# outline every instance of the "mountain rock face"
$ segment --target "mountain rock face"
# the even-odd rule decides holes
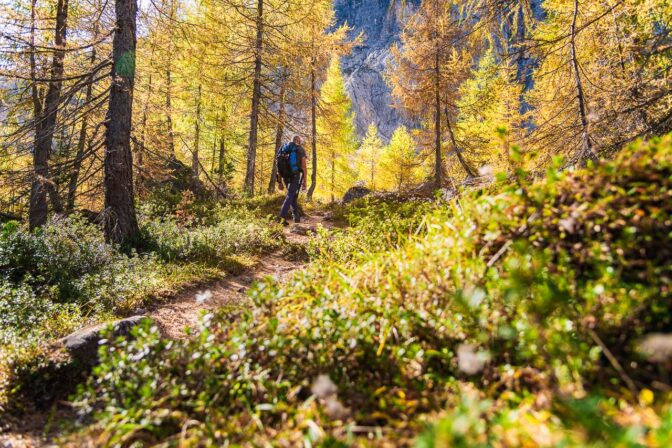
[[[342,68],[346,83],[356,114],[355,121],[359,135],[364,136],[370,123],[376,124],[383,139],[387,142],[398,125],[409,124],[394,106],[394,101],[390,94],[390,89],[385,80],[384,73],[391,60],[391,47],[399,41],[399,36],[405,20],[411,16],[422,0],[333,0],[338,25],[348,24],[352,29],[351,36],[363,35],[363,44],[353,49],[352,55],[342,58]],[[529,90],[533,86],[532,73],[536,63],[525,50],[517,59],[519,81]],[[544,16],[543,0],[529,0],[529,9],[535,19],[542,20]],[[520,27],[516,30],[508,30],[509,36],[514,43],[519,39],[524,39],[526,30]],[[528,106],[524,105],[526,111]]]
[[[399,41],[399,35],[404,19],[409,16],[420,0],[406,0],[406,5],[403,9],[401,0],[335,0],[334,4],[338,25],[347,24],[353,28],[352,36],[362,33],[363,37],[362,45],[354,49],[352,53],[341,61],[348,91],[352,100],[356,116],[355,120],[358,132],[363,137],[371,121],[377,125],[382,138],[387,141],[398,126],[405,121],[394,107],[389,87],[384,78],[384,72],[391,58],[390,47]]]

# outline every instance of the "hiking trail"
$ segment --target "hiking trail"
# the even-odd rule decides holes
[[[151,304],[137,313],[151,318],[165,336],[172,339],[180,339],[188,337],[185,327],[196,328],[203,311],[213,311],[223,306],[248,301],[247,291],[253,283],[269,276],[281,282],[287,280],[293,273],[308,266],[308,261],[298,261],[284,254],[281,248],[274,252],[260,256],[257,264],[238,275],[228,276],[218,280],[188,287],[171,296]],[[70,412],[63,408],[57,410],[56,407],[49,410],[26,414],[18,424],[8,432],[0,433],[0,448],[56,447],[52,440],[58,435],[58,426],[52,420],[61,416],[70,416]],[[320,224],[328,229],[334,226],[322,212],[314,212],[309,216],[304,217],[299,224],[290,224],[283,229],[284,236],[288,242],[299,245],[304,245]]]
[[[238,275],[230,276],[208,283],[188,287],[169,298],[151,305],[137,314],[143,314],[152,319],[166,337],[177,339],[186,337],[185,328],[190,327],[194,328],[203,312],[220,308],[227,305],[247,300],[247,290],[255,282],[269,276],[279,281],[284,281],[293,273],[303,268],[308,264],[304,261],[297,261],[285,256],[280,248],[269,254],[261,256],[255,266]],[[327,228],[332,228],[331,223],[327,222],[323,213],[315,212],[309,216],[304,217],[299,224],[290,224],[284,228],[283,233],[286,239],[291,243],[301,245],[305,244],[311,233],[315,232],[319,224]]]

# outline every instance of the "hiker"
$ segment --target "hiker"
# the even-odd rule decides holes
[[[294,223],[300,223],[301,212],[298,203],[299,189],[305,190],[306,186],[304,180],[307,170],[306,165],[306,154],[302,144],[302,140],[300,136],[295,136],[292,141],[285,144],[279,149],[276,156],[277,174],[276,179],[280,190],[283,190],[283,181],[287,189],[287,194],[280,210],[280,220],[283,225],[288,225],[289,210],[291,206]]]

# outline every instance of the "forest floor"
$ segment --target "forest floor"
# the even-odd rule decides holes
[[[194,328],[203,312],[217,309],[227,305],[238,304],[247,300],[247,290],[254,282],[270,276],[276,280],[282,282],[295,272],[306,266],[306,260],[298,260],[286,251],[284,247],[270,254],[261,256],[256,264],[251,268],[240,274],[212,282],[187,288],[174,296],[156,304],[137,314],[145,314],[155,322],[164,335],[175,339],[186,337],[185,328],[189,327]],[[301,223],[288,225],[284,229],[284,236],[289,243],[295,246],[303,246],[307,241],[310,234],[315,232],[318,224],[329,229],[330,225],[321,212],[316,212],[310,216],[303,218]]]
[[[136,313],[145,315],[153,320],[165,336],[176,339],[188,337],[186,327],[195,328],[204,312],[213,311],[224,306],[244,303],[248,301],[247,290],[257,281],[270,276],[281,282],[285,280],[295,272],[306,267],[307,263],[282,248],[261,257],[254,266],[240,274],[198,285],[189,286],[176,294],[140,310]],[[51,410],[39,412],[24,416],[10,431],[0,434],[0,448],[56,447],[53,441],[59,434],[58,421],[73,417],[67,407],[56,405]],[[297,224],[291,223],[283,229],[286,241],[294,246],[304,246],[319,225],[330,229],[332,225],[322,212],[314,212],[309,216],[302,218],[302,222]]]

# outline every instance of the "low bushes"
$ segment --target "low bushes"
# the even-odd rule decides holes
[[[279,247],[282,241],[281,229],[279,225],[273,225],[267,220],[257,216],[249,209],[242,207],[217,207],[208,211],[207,216],[199,225],[184,225],[179,221],[187,218],[185,214],[144,220],[142,228],[147,248],[164,260],[169,262],[182,261],[216,263],[231,255],[253,254],[269,252]],[[189,223],[194,219],[188,218]]]
[[[120,314],[127,314],[152,297],[177,289],[188,283],[219,276],[225,271],[239,267],[244,259],[273,250],[282,243],[281,228],[241,207],[196,203],[187,195],[173,206],[172,214],[163,216],[166,206],[150,202],[141,206],[141,228],[145,243],[141,253],[124,254],[105,242],[101,229],[78,216],[55,217],[42,228],[32,232],[14,222],[6,223],[0,231],[0,357],[0,413],[4,410],[11,394],[18,394],[23,386],[17,378],[31,377],[44,364],[49,342],[83,326],[111,319]]]
[[[426,219],[430,213],[441,213],[442,209],[436,202],[414,199],[405,201],[397,198],[390,199],[370,197],[354,201],[341,209],[332,211],[335,220],[348,224],[342,228],[319,229],[316,235],[309,240],[306,248],[310,259],[319,262],[336,262],[341,263],[362,261],[373,254],[396,248],[403,244],[410,238],[426,232]]]
[[[669,391],[663,372],[635,350],[641,335],[670,331],[670,285],[672,274],[666,251],[672,246],[671,196],[672,192],[672,136],[627,148],[617,160],[586,171],[561,174],[551,171],[545,180],[532,184],[521,170],[514,184],[495,195],[465,197],[428,216],[423,234],[385,247],[380,236],[391,234],[386,220],[369,215],[363,224],[374,228],[361,236],[371,256],[353,258],[352,244],[332,259],[358,262],[329,263],[329,254],[318,254],[321,261],[284,286],[264,281],[251,294],[257,307],[252,310],[224,310],[219,316],[205,315],[200,335],[192,341],[164,341],[153,328],[137,328],[135,341],[114,341],[100,350],[103,361],[77,399],[80,410],[99,421],[77,437],[100,433],[99,444],[168,442],[264,445],[270,441],[327,446],[361,445],[402,446],[417,442],[422,447],[535,445],[600,446],[651,444],[662,446],[671,438]]]

